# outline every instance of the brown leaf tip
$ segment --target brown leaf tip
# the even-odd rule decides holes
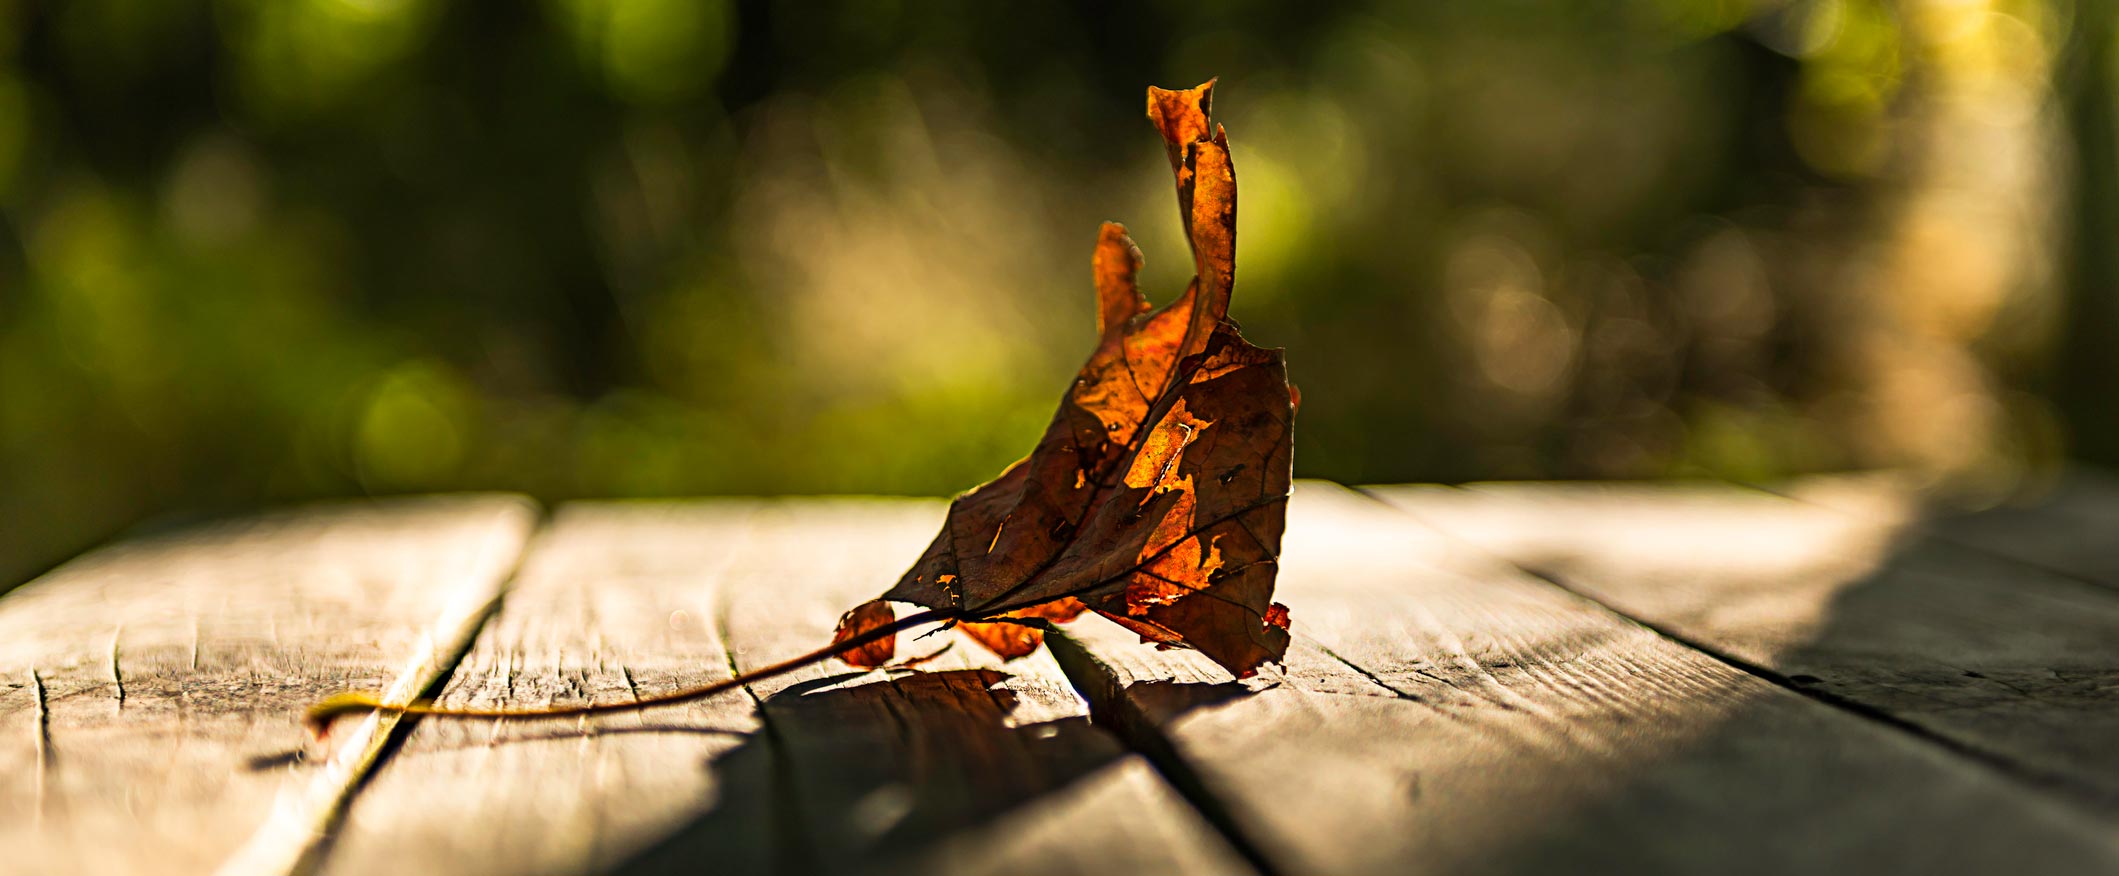
[[[895,611],[886,600],[877,599],[862,604],[847,612],[839,619],[833,639],[833,646],[838,647],[859,639],[868,638],[863,643],[836,653],[837,658],[850,665],[861,668],[875,668],[888,663],[894,657],[896,634],[874,635],[873,631],[891,624],[896,620]]]
[[[1209,139],[1212,126],[1210,121],[1212,93],[1216,80],[1211,80],[1190,89],[1173,90],[1150,86],[1148,90],[1147,114],[1171,147],[1181,149],[1183,145]]]

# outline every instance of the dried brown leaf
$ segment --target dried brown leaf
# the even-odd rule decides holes
[[[1100,339],[1033,452],[994,480],[956,498],[938,538],[883,599],[915,603],[950,614],[975,639],[1006,658],[1032,653],[1043,639],[1040,630],[1004,618],[1072,619],[1084,605],[1164,647],[1194,647],[1241,677],[1282,656],[1289,642],[1287,609],[1271,602],[1289,485],[1294,397],[1280,352],[1250,345],[1226,315],[1233,284],[1236,186],[1224,131],[1209,118],[1213,82],[1189,90],[1149,89],[1148,115],[1165,140],[1176,182],[1179,209],[1195,260],[1196,276],[1181,298],[1154,311],[1135,284],[1143,258],[1121,225],[1102,226],[1093,259]],[[882,625],[862,606],[843,619],[836,642]],[[847,662],[873,666],[864,646]]]

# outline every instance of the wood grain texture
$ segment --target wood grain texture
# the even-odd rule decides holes
[[[965,872],[984,873],[1242,872],[1216,836],[1136,757],[1086,720],[1085,707],[1047,655],[1003,664],[950,634],[900,642],[900,658],[950,649],[914,673],[857,672],[835,662],[703,702],[578,722],[425,722],[358,800],[329,862],[332,874],[391,873],[411,862],[432,872],[539,873]],[[563,507],[533,552],[501,612],[471,652],[442,703],[489,706],[620,700],[713,681],[826,644],[839,612],[884,590],[926,543],[945,506],[934,501],[812,500],[578,505]]]
[[[1832,479],[1789,486],[1790,495],[1829,495],[1828,502],[1800,502],[1731,486],[1477,485],[1468,490],[1384,490],[1383,494],[1428,521],[1629,615],[1777,674],[1806,689],[1881,711],[1998,762],[2114,819],[2119,814],[2119,675],[2119,592],[1924,535],[1919,500],[1883,483]]]
[[[1926,742],[1813,701],[1670,641],[1601,608],[1469,551],[1388,507],[1329,485],[1304,482],[1291,505],[1279,597],[1292,607],[1297,640],[1282,676],[1237,683],[1195,654],[1155,651],[1082,623],[1083,671],[1105,676],[1090,695],[1147,750],[1165,749],[1174,775],[1187,776],[1286,872],[1359,873],[1627,872],[1852,873],[2109,872],[2119,867],[2119,842],[2106,823]]]
[[[534,508],[518,499],[490,495],[319,506],[127,542],[85,555],[0,600],[0,843],[9,873],[149,872],[175,874],[212,872],[235,859],[268,869],[294,862],[371,753],[382,722],[348,722],[311,763],[301,764],[300,710],[318,698],[350,688],[414,690],[432,678],[434,655],[471,625],[497,591],[537,516]]]

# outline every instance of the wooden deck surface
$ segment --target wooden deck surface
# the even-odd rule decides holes
[[[1193,652],[1156,650],[1092,617],[1030,658],[1004,663],[949,634],[901,642],[900,655],[940,654],[914,671],[856,672],[834,662],[716,699],[585,721],[345,721],[324,745],[304,744],[299,710],[321,696],[355,687],[481,707],[623,701],[718,679],[819,646],[840,611],[885,589],[929,540],[945,508],[939,500],[815,499],[570,504],[545,513],[517,497],[459,496],[323,505],[126,541],[89,553],[0,600],[0,871],[30,873],[1227,873],[2119,873],[2119,479],[2078,471],[2037,501],[1977,512],[1940,512],[1888,477],[1825,477],[1759,489],[1710,483],[1348,487],[1302,482],[1290,507],[1279,598],[1293,610],[1295,641],[1284,666],[1239,683]]]

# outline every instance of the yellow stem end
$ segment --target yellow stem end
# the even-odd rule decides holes
[[[358,691],[337,694],[322,700],[309,708],[303,718],[304,727],[312,737],[320,741],[326,738],[334,721],[342,716],[379,710],[386,707],[377,696],[371,693]]]

